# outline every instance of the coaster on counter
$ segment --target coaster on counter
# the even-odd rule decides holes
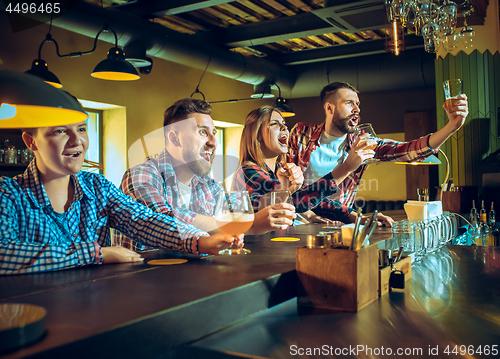
[[[187,262],[189,260],[185,259],[175,258],[170,258],[168,259],[159,259],[148,261],[147,264],[152,265],[169,265],[182,264]]]
[[[39,306],[28,304],[6,303],[0,305],[0,352],[12,350],[32,343],[38,340],[45,332],[45,322],[46,312],[45,308]]]
[[[301,238],[293,237],[277,237],[275,238],[271,238],[271,241],[279,241],[288,242],[299,241],[300,239]]]

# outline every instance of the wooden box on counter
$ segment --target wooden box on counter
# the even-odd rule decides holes
[[[341,249],[297,248],[296,255],[296,268],[298,279],[298,286],[297,301],[298,305],[323,308],[344,311],[356,311],[360,310],[378,298],[378,250],[377,245],[373,244],[356,251],[347,249]]]
[[[459,187],[460,191],[444,191],[442,198],[442,207],[443,211],[455,213],[469,213],[472,207],[472,201],[476,199],[476,209],[480,205],[478,201],[478,188],[473,186],[465,186],[463,187]]]
[[[379,270],[379,297],[389,292],[389,280],[391,271],[392,271],[390,266],[388,266]],[[411,277],[411,258],[408,256],[403,256],[403,258],[394,264],[395,269],[401,271],[405,274],[405,281],[408,281]]]

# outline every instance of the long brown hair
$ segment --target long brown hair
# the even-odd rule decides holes
[[[246,117],[240,145],[240,157],[239,164],[240,166],[246,162],[253,162],[263,169],[265,169],[264,156],[262,150],[260,141],[258,139],[261,134],[261,130],[262,126],[265,122],[270,120],[273,111],[281,113],[280,109],[274,107],[269,105],[265,105],[251,111]],[[281,160],[282,155],[280,155],[277,161]]]

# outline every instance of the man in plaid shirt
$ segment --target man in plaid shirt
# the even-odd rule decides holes
[[[210,236],[206,233],[166,215],[157,213],[132,200],[101,175],[81,171],[88,145],[87,124],[83,121],[75,124],[24,130],[22,136],[28,148],[34,151],[35,157],[24,173],[13,178],[0,177],[0,274],[19,274],[52,271],[93,264],[124,262],[134,262],[143,260],[139,254],[122,247],[110,247],[110,228],[114,228],[147,245],[194,253],[216,253],[225,247],[229,247],[234,240],[231,236],[220,233]]]
[[[354,143],[356,127],[360,122],[360,104],[357,91],[351,84],[340,82],[334,82],[323,88],[321,92],[321,100],[325,113],[325,121],[320,124],[297,123],[290,132],[289,150],[286,162],[294,163],[301,167],[307,182],[315,181],[343,161],[347,152]],[[458,98],[453,100],[449,109],[446,102],[443,106],[450,120],[445,126],[434,133],[410,142],[399,142],[391,140],[378,138],[374,159],[378,161],[394,161],[405,162],[420,161],[432,154],[436,154],[440,146],[455,132],[462,126],[468,113],[467,95],[463,94]],[[339,200],[343,206],[353,207],[360,180],[369,164],[364,164],[354,171],[339,185],[340,189]],[[392,218],[379,214],[377,218],[392,225]]]
[[[135,200],[149,207],[155,212],[167,214],[182,222],[192,225],[197,228],[209,232],[218,231],[218,226],[214,218],[217,195],[223,190],[212,178],[208,177],[213,161],[217,144],[215,127],[211,116],[211,106],[208,102],[191,98],[186,98],[176,102],[165,111],[164,122],[165,149],[157,156],[127,170],[122,179],[121,190]],[[279,204],[256,213],[254,223],[250,232],[257,235],[277,228],[273,222],[291,224],[291,220],[283,221],[277,217],[286,214],[293,217],[293,206],[286,204]],[[134,242],[117,232],[114,239],[129,248],[146,249],[142,244]]]

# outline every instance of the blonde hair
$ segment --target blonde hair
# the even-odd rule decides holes
[[[269,105],[265,105],[253,110],[246,117],[240,144],[240,157],[239,164],[240,166],[247,162],[253,162],[263,169],[265,169],[264,156],[262,150],[260,141],[258,139],[261,134],[262,125],[267,121],[270,121],[273,111],[281,113],[280,109],[274,107]],[[278,162],[281,160],[282,154],[278,158]]]

